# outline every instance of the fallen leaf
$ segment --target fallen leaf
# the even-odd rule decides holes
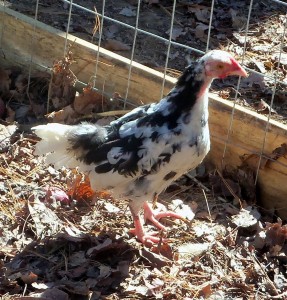
[[[98,279],[106,278],[106,277],[110,276],[110,275],[112,271],[111,272],[111,267],[109,266],[103,265],[101,265],[99,266],[100,274],[97,278]]]
[[[251,73],[248,77],[249,78],[244,78],[242,81],[242,87],[258,87],[262,89],[263,89],[267,86],[266,85],[265,77],[259,74],[255,73]]]
[[[67,124],[73,124],[74,120],[79,116],[79,114],[75,112],[74,107],[73,109],[72,105],[69,105],[58,111],[52,112],[46,115],[45,116],[49,122],[53,122]]]
[[[128,51],[132,48],[131,47],[127,45],[120,41],[112,39],[107,39],[104,44],[105,49],[112,51]]]
[[[280,250],[286,241],[287,237],[287,225],[282,225],[282,221],[280,220],[276,223],[270,223],[266,222],[266,245],[270,246],[271,247],[279,246],[280,248]]]
[[[167,243],[162,243],[161,245],[157,246],[152,246],[150,250],[154,253],[160,254],[167,258],[171,260],[173,259],[173,252],[171,246]]]
[[[212,293],[212,288],[210,283],[207,283],[203,285],[200,290],[199,293],[200,296],[204,297],[204,299],[209,299],[209,297]]]
[[[171,39],[173,40],[177,40],[178,37],[186,34],[186,33],[183,29],[183,28],[178,26],[174,26],[172,29],[172,34]],[[166,30],[166,34],[170,35],[170,28],[167,32]]]
[[[206,33],[205,31],[209,29],[209,25],[208,25],[201,23],[202,24],[198,24],[195,29],[195,36],[200,39],[202,39],[206,37]]]
[[[22,281],[26,284],[31,284],[37,281],[38,280],[38,276],[34,273],[32,272],[28,272],[24,274],[23,273],[21,277],[20,277]]]
[[[7,151],[10,145],[10,138],[13,133],[17,130],[17,126],[15,125],[9,125],[7,126],[0,124],[0,153]]]
[[[50,288],[52,289],[48,289],[41,293],[33,294],[37,297],[34,297],[34,299],[40,297],[42,298],[40,299],[52,300],[56,299],[59,300],[68,300],[70,299],[68,294],[61,290],[57,288]]]
[[[228,178],[225,176],[222,180],[221,176],[210,174],[209,176],[210,182],[213,188],[214,192],[220,195],[222,195],[226,197],[231,197],[235,195],[237,195],[239,198],[241,195],[241,188],[239,184],[233,179]]]
[[[74,87],[76,83],[77,78],[71,70],[70,68],[74,61],[72,52],[69,48],[64,58],[54,62],[52,69],[52,76],[50,81],[49,92],[50,101],[51,101],[56,109],[60,109],[68,105],[73,101],[75,93]]]
[[[176,199],[171,201],[171,204],[169,204],[169,208],[173,211],[181,216],[186,219],[191,221],[192,220],[194,219],[195,213],[189,205],[185,204],[184,203],[181,199]]]
[[[79,114],[85,114],[83,115],[93,112],[91,111],[98,112],[103,111],[104,105],[106,101],[106,100],[105,96],[97,92],[93,89],[91,85],[88,85],[84,88],[82,93],[76,93],[76,94],[73,105],[75,111]]]
[[[287,65],[287,53],[281,52],[281,55],[280,52],[276,52],[272,55],[272,59],[276,61],[276,62],[280,61],[278,62],[283,65]]]
[[[230,15],[231,15],[232,23],[232,27],[235,29],[240,30],[244,28],[246,26],[247,22],[247,18],[238,13],[239,12],[231,8],[229,11]]]
[[[194,13],[198,21],[205,23],[209,23],[210,17],[210,8],[206,6],[200,5],[194,4],[196,5],[189,5],[188,8],[188,12],[190,12]]]
[[[119,27],[115,24],[113,24],[107,27],[104,27],[105,31],[104,32],[106,38],[109,39],[113,39],[118,32],[119,31]]]
[[[250,229],[250,230],[255,228],[256,227],[261,216],[257,209],[256,208],[248,207],[245,209],[241,209],[237,215],[235,215],[231,216],[231,221],[237,226],[241,228]]]
[[[287,153],[287,145],[286,143],[282,143],[280,147],[275,148],[272,152],[271,157],[272,159],[276,160],[281,157],[286,157]]]
[[[139,252],[140,256],[146,260],[154,266],[161,268],[163,267],[171,264],[171,261],[165,257],[161,255],[155,253],[146,248],[142,248],[144,249],[140,249]]]
[[[126,7],[122,9],[122,10],[118,13],[127,17],[132,17],[136,16],[136,13],[135,8],[130,7]]]
[[[62,222],[55,213],[49,207],[45,206],[45,204],[39,201],[38,197],[33,196],[29,198],[28,204],[28,208],[31,216],[34,223],[34,229],[37,235],[37,237],[42,237],[47,235],[51,235],[51,236],[56,234],[60,231],[63,226]]]
[[[106,210],[110,213],[116,213],[120,211],[120,209],[114,205],[108,202],[105,202],[104,206]]]
[[[257,109],[256,107],[258,113],[269,114],[270,112],[274,114],[278,114],[277,113],[274,109],[270,107],[270,105],[266,103],[263,99],[261,99],[259,104],[257,105]]]
[[[69,256],[69,265],[73,267],[79,266],[82,265],[87,262],[87,257],[86,259],[85,251],[79,251],[77,252],[76,252]]]
[[[72,179],[68,181],[68,184],[67,193],[72,199],[81,200],[91,200],[94,194],[94,192],[91,187],[89,177],[85,175],[81,174],[73,174]]]
[[[210,249],[211,245],[210,243],[187,243],[180,246],[179,245],[178,252],[181,258],[187,258],[193,259],[202,255]]]

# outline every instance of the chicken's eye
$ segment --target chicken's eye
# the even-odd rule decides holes
[[[217,64],[217,69],[220,70],[221,70],[225,67],[221,64],[219,64],[218,66]]]

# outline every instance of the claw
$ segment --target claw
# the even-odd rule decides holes
[[[157,244],[160,242],[168,243],[169,241],[168,239],[157,236],[158,232],[151,232],[147,233],[145,232],[139,216],[138,215],[134,215],[134,222],[135,228],[130,230],[130,232],[136,236],[138,240],[142,242],[143,244],[147,246],[151,246],[151,244]],[[185,219],[183,217],[178,214],[174,213],[175,212],[168,211],[156,213],[154,211],[151,207],[146,201],[143,206],[144,210],[144,214],[145,220],[151,221],[158,229],[166,231],[164,230],[168,229],[157,220],[163,217],[169,217],[181,219]]]

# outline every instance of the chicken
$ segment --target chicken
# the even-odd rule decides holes
[[[226,52],[219,50],[213,50],[188,66],[179,78],[175,87],[160,102],[149,104],[136,108],[120,118],[103,127],[95,124],[85,123],[71,126],[54,123],[33,127],[34,132],[42,139],[36,146],[35,154],[39,155],[49,153],[46,158],[46,163],[53,163],[56,168],[66,167],[70,168],[79,167],[80,171],[86,172],[89,176],[92,188],[96,190],[111,190],[116,199],[128,199],[135,227],[133,231],[138,240],[145,244],[157,243],[160,239],[157,235],[145,232],[140,217],[140,211],[143,207],[145,217],[160,229],[166,229],[158,220],[163,217],[181,218],[181,216],[169,211],[156,214],[148,202],[155,198],[174,181],[187,172],[200,164],[210,149],[210,137],[208,123],[208,91],[213,78],[224,78],[230,75],[247,76],[246,72],[232,56]]]

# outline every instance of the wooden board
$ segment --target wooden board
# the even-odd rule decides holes
[[[210,95],[210,129],[212,133],[212,148],[207,160],[220,169],[226,165],[237,166],[241,164],[240,156],[253,153],[260,154],[265,139],[264,154],[268,155],[283,143],[287,143],[287,127],[275,121],[270,121],[265,138],[265,130],[267,122],[267,118],[236,105],[234,111],[232,127],[228,141],[227,136],[233,109],[233,103],[218,98],[214,95]],[[68,34],[67,39],[69,43],[73,43],[72,49],[76,63],[72,67],[73,71],[80,81],[88,82],[95,73],[97,53],[99,50],[99,60],[96,81],[96,87],[111,95],[116,91],[125,97],[128,84],[129,67],[132,66],[131,78],[128,95],[128,99],[137,104],[152,102],[160,99],[163,74],[111,52]],[[12,66],[17,64],[28,69],[31,63],[32,69],[38,70],[49,69],[53,64],[53,60],[63,58],[66,34],[51,27],[4,7],[0,6],[0,26],[1,42],[0,64],[6,66]],[[267,209],[275,209],[282,218],[287,219],[287,159],[283,157],[277,161],[268,163],[265,168],[260,170],[258,181],[261,201]],[[168,92],[174,85],[175,79],[167,76],[165,82],[164,93]],[[222,166],[222,159],[226,142],[227,144],[224,160]]]

